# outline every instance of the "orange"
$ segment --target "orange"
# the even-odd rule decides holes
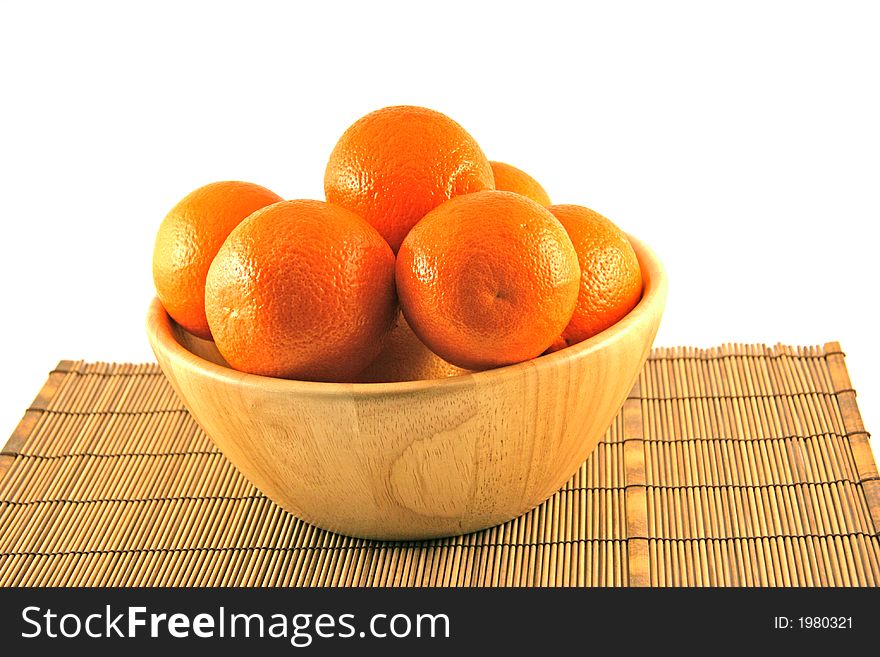
[[[278,203],[252,214],[228,236],[209,269],[206,286],[206,313],[218,350],[232,368],[260,375],[320,381],[350,381],[377,356],[397,313],[394,279],[394,257],[387,243],[370,225],[349,210],[320,201],[298,200]]]
[[[445,201],[458,195],[494,188],[494,180],[490,164],[475,140],[457,123],[443,114],[426,108],[407,106],[393,106],[375,111],[361,118],[346,130],[331,153],[325,172],[324,186],[327,200],[345,207],[360,215],[379,231],[396,253],[406,234],[428,212]]]
[[[549,195],[539,183],[527,173],[511,165],[495,161],[491,161],[496,190],[511,191],[528,197],[545,207],[551,205]]]
[[[436,379],[467,373],[465,369],[459,368],[445,361],[431,351],[414,333],[401,313],[398,313],[396,324],[389,334],[384,348],[373,362],[356,378],[356,382],[367,383],[374,383]]]
[[[594,336],[619,321],[633,309],[641,298],[643,282],[637,257],[625,234],[612,221],[585,207],[574,205],[556,205],[548,208],[565,228],[575,247],[581,270],[580,286],[576,308],[570,322],[553,346],[552,350],[560,349]]]
[[[278,195],[258,185],[245,182],[225,181],[212,183],[195,190],[180,201],[167,215],[160,226],[155,242],[153,258],[153,278],[158,297],[171,317],[186,330],[204,339],[212,339],[205,313],[205,279],[212,260],[228,235],[238,224],[256,210],[282,200]]]
[[[411,231],[399,249],[396,277],[402,311],[416,335],[436,354],[452,364],[469,369],[483,369],[520,362],[543,353],[568,324],[577,300],[580,274],[576,252],[563,227],[546,208],[519,194],[492,190],[456,197],[430,212]]]

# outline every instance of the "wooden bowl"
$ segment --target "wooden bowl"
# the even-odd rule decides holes
[[[516,365],[441,379],[392,383],[325,383],[284,380],[242,373],[225,366],[212,344],[194,337],[175,325],[156,298],[151,304],[147,321],[148,336],[161,368],[189,410],[215,444],[252,483],[282,507],[306,521],[333,532],[375,539],[416,539],[461,534],[499,524],[528,511],[556,492],[588,457],[623,404],[648,355],[664,309],[667,285],[661,264],[646,246],[633,239],[646,284],[641,302],[622,320],[597,336],[569,348]]]

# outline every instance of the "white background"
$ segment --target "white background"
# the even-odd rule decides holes
[[[57,360],[152,361],[142,322],[152,293],[151,255],[155,231],[167,211],[191,189],[217,179],[257,181],[287,198],[322,198],[323,166],[339,134],[361,114],[389,104],[420,104],[445,112],[469,129],[489,156],[522,167],[541,181],[555,201],[590,205],[651,245],[667,265],[671,294],[656,345],[714,346],[726,342],[814,344],[840,340],[868,430],[880,423],[880,374],[875,335],[876,239],[880,208],[880,22],[876,3],[736,2],[723,9],[718,3],[554,3],[546,2],[329,3],[145,3],[139,10],[126,3],[1,3],[0,11],[0,277],[3,287],[0,435],[9,435]]]

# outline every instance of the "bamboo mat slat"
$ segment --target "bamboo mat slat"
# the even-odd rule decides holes
[[[533,511],[502,525],[468,535],[422,542],[385,543],[346,537],[318,530],[281,510],[247,482],[215,448],[186,411],[155,364],[119,364],[61,361],[0,453],[0,586],[671,586],[880,586],[880,482],[839,343],[828,343],[823,348],[728,344],[710,349],[687,347],[654,349],[631,394],[591,457],[559,492]]]

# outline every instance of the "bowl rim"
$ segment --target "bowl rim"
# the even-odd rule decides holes
[[[665,270],[656,255],[645,243],[627,234],[638,258],[644,282],[643,294],[638,304],[623,318],[607,329],[588,339],[560,350],[515,364],[443,378],[412,381],[373,383],[344,383],[295,380],[263,376],[239,371],[212,362],[198,356],[184,347],[174,336],[175,324],[156,296],[150,304],[146,322],[148,337],[155,352],[160,352],[177,366],[190,371],[197,370],[200,375],[224,383],[256,388],[263,392],[274,391],[284,394],[313,397],[340,396],[374,397],[427,391],[450,391],[465,387],[472,387],[483,382],[521,376],[528,371],[542,371],[553,367],[563,360],[569,361],[584,357],[607,346],[664,308],[667,291],[667,280]]]

